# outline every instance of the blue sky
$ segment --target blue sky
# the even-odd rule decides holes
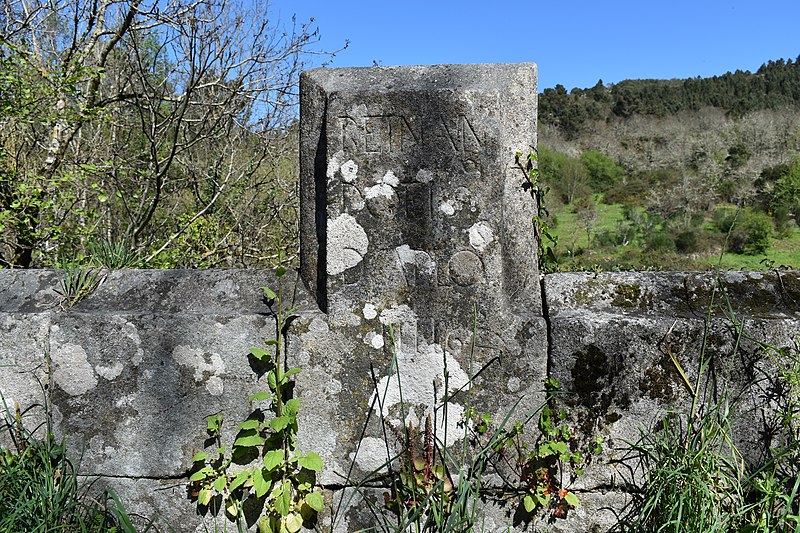
[[[332,66],[372,66],[374,60],[385,66],[441,63],[536,62],[539,66],[539,91],[559,83],[567,87],[591,87],[601,78],[607,83],[632,78],[681,78],[721,74],[735,69],[754,70],[769,59],[796,58],[800,55],[800,0],[756,1],[680,0],[599,1],[565,0],[535,1],[493,0],[485,1],[389,0],[270,0],[271,10],[286,21],[295,13],[300,21],[313,16],[322,36],[321,48],[336,49],[349,39],[350,47],[337,56]]]

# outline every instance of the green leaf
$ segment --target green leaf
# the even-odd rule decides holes
[[[280,485],[274,488],[272,494],[274,501],[275,510],[282,516],[287,516],[291,509],[291,483],[287,480]]]
[[[250,354],[260,361],[263,361],[265,357],[271,357],[272,355],[271,353],[266,350],[259,348],[251,348],[250,350]]]
[[[298,532],[302,528],[303,522],[302,516],[298,513],[291,513],[285,518],[286,524],[286,528],[290,533],[294,533]]]
[[[192,461],[193,462],[205,461],[208,457],[208,454],[204,451],[202,451],[197,453],[193,456]]]
[[[283,377],[284,377],[284,379],[295,374],[299,373],[302,370],[299,368],[292,368],[288,370],[287,370]]]
[[[261,468],[257,468],[253,473],[253,487],[256,493],[256,497],[259,498],[263,497],[267,492],[271,486],[272,483],[270,479],[264,478],[263,474],[263,470]]]
[[[262,515],[258,522],[258,533],[273,533],[273,530],[271,526],[270,521],[267,517]]]
[[[208,432],[213,433],[217,433],[220,429],[223,419],[223,415],[220,413],[216,413],[218,414],[207,416],[207,428]]]
[[[523,502],[523,504],[525,509],[527,513],[532,513],[536,506],[536,504],[534,500],[530,494],[528,494],[524,497]]]
[[[203,489],[199,491],[198,498],[198,504],[200,505],[207,506],[212,498],[212,492],[207,489]]]
[[[268,346],[273,346],[278,345],[278,341],[273,339],[269,339],[271,340],[268,340],[264,343]]]
[[[223,490],[225,487],[227,483],[227,477],[224,475],[220,475],[220,476],[216,478],[213,484],[214,489],[219,493],[223,492]]]
[[[275,370],[271,370],[267,375],[268,384],[271,390],[273,390],[273,391],[277,390],[277,381],[276,377]]]
[[[256,419],[248,419],[238,425],[238,428],[242,430],[249,430],[256,429],[260,426],[260,421]]]
[[[256,447],[262,445],[265,439],[256,433],[255,434],[247,435],[239,437],[234,443],[234,447]]]
[[[256,393],[249,396],[248,399],[250,402],[255,401],[264,401],[270,399],[272,395],[269,393],[265,391],[261,391]]]
[[[205,479],[215,471],[210,467],[206,466],[190,476],[190,481],[200,481]]]
[[[231,492],[235,490],[246,482],[251,476],[251,472],[248,470],[244,470],[239,472],[230,485],[229,489]]]
[[[299,410],[300,406],[300,399],[295,398],[288,401],[284,404],[283,415],[294,418]]]
[[[273,290],[268,287],[264,286],[266,287],[262,287],[264,294],[268,299],[272,300],[276,299],[277,295],[276,294]]]
[[[284,459],[284,454],[283,450],[269,450],[264,456],[264,467],[267,471],[271,471],[275,469],[279,464],[283,463]]]
[[[313,509],[317,512],[321,512],[324,507],[324,499],[322,495],[319,491],[315,491],[306,495],[304,499],[307,505]]]
[[[323,461],[317,453],[313,452],[309,452],[304,456],[298,457],[298,464],[302,467],[314,471],[321,471],[323,467]]]
[[[575,494],[571,492],[567,492],[564,498],[565,501],[572,507],[578,507],[579,503],[579,500]]]
[[[282,278],[286,274],[287,270],[285,267],[281,266],[280,266],[276,269],[275,273],[278,278]]]
[[[280,417],[276,417],[271,420],[269,424],[272,429],[276,431],[280,431],[286,428],[289,424],[291,420],[288,416],[281,416]]]
[[[238,501],[230,496],[226,502],[226,512],[230,515],[234,517],[238,516]]]

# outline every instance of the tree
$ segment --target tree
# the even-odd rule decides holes
[[[587,247],[591,245],[591,236],[594,226],[594,224],[598,217],[598,208],[596,203],[590,198],[586,197],[581,199],[574,205],[574,210],[579,221],[583,224],[587,237]]]
[[[296,129],[297,77],[319,37],[310,24],[273,25],[266,3],[235,0],[2,0],[2,45],[0,83],[12,87],[14,112],[0,116],[0,233],[3,240],[0,263],[17,268],[53,264],[65,257],[81,256],[90,240],[107,239],[123,241],[152,261],[176,246],[187,232],[210,230],[188,257],[205,260],[233,256],[232,263],[242,265],[268,261],[264,240],[279,239],[291,250],[295,247],[296,172],[290,139]],[[263,209],[255,228],[242,228],[254,222],[250,209]],[[202,262],[167,266],[211,266]]]
[[[596,192],[603,192],[609,189],[621,181],[624,175],[624,170],[609,157],[601,152],[594,150],[590,150],[581,154],[580,159],[587,170],[592,189]]]

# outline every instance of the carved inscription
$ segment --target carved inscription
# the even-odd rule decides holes
[[[340,125],[340,145],[344,150],[354,154],[403,153],[416,146],[434,150],[442,150],[459,154],[473,154],[479,151],[482,143],[479,135],[470,120],[463,114],[454,118],[437,117],[424,119],[418,116],[380,115],[368,115],[362,117],[342,116],[338,117]]]

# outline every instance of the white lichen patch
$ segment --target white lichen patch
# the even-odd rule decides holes
[[[366,233],[353,216],[345,213],[332,220],[328,220],[327,245],[327,274],[332,275],[339,274],[361,262],[368,249],[369,241]]]
[[[450,216],[454,215],[456,211],[455,208],[449,201],[446,201],[439,205],[439,211],[440,211],[445,214],[445,215]]]
[[[125,321],[122,330],[125,336],[135,343],[136,349],[131,362],[136,366],[142,363],[144,356],[144,352],[141,346],[141,340],[136,327],[132,322]]]
[[[358,166],[353,160],[349,160],[342,164],[339,170],[340,170],[342,177],[343,181],[347,183],[351,183],[355,181],[357,177]]]
[[[398,186],[400,182],[398,177],[394,173],[394,172],[390,170],[381,178],[380,182],[388,185],[395,188]]]
[[[417,173],[415,177],[415,181],[422,183],[428,183],[432,181],[434,176],[430,170],[424,169],[420,169]]]
[[[224,374],[225,370],[224,363],[221,357],[218,353],[214,353],[208,354],[209,361],[207,361],[207,353],[202,349],[181,345],[177,345],[172,353],[172,357],[179,365],[189,367],[193,369],[193,378],[197,384],[205,381],[205,386],[209,393],[215,396],[220,396],[223,392],[223,384],[220,376]]]
[[[365,472],[370,472],[383,473],[387,471],[387,467],[388,461],[386,444],[383,439],[372,437],[365,437],[360,442],[357,454],[350,452],[350,460],[355,462],[358,467]]]
[[[110,381],[116,379],[122,372],[124,367],[120,362],[116,362],[110,366],[97,365],[94,369],[97,374],[105,379]]]
[[[365,319],[371,320],[377,317],[377,311],[376,306],[370,303],[366,303],[363,308],[362,312]]]
[[[94,370],[89,362],[87,353],[82,346],[72,344],[64,344],[55,348],[51,353],[51,358],[53,365],[53,378],[56,384],[69,395],[81,395],[96,387],[98,383]]]
[[[384,345],[384,339],[382,335],[376,332],[368,332],[363,339],[364,343],[376,349],[381,349]]]
[[[405,244],[395,248],[395,250],[402,266],[409,265],[415,265],[420,272],[427,275],[431,275],[435,274],[436,268],[436,262],[426,251],[411,249],[409,245]]]
[[[480,252],[484,251],[487,246],[494,240],[493,232],[489,224],[483,221],[479,221],[468,229],[470,245],[476,250]]]
[[[333,156],[328,162],[326,173],[327,179],[333,179],[339,170],[341,166],[341,159],[344,155],[343,151],[339,151],[333,155]]]
[[[450,393],[468,385],[468,376],[459,363],[450,353],[445,353],[438,344],[421,344],[415,352],[398,351],[397,358],[398,372],[380,379],[376,389],[382,396],[382,401],[374,403],[376,409],[380,409],[379,403],[383,406],[382,415],[387,418],[392,416],[401,402],[401,387],[403,404],[408,415],[403,424],[413,423],[419,426],[427,415],[433,415],[432,405],[444,394],[444,381],[445,361],[449,376],[447,385]],[[438,410],[436,416],[437,437],[450,446],[463,437],[463,428],[458,427],[464,408],[456,403],[448,406],[447,421],[443,416],[443,410]]]
[[[399,179],[392,170],[388,170],[384,176],[376,180],[376,185],[366,188],[364,192],[367,200],[383,196],[389,198],[395,197],[395,188],[400,184]]]

